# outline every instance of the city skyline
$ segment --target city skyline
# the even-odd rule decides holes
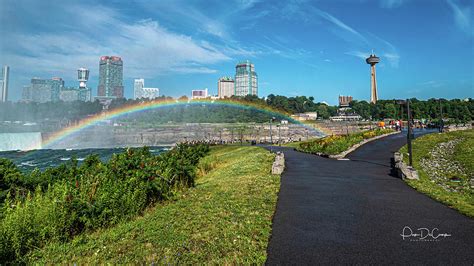
[[[0,65],[10,65],[9,100],[21,99],[21,88],[36,76],[47,78],[60,75],[69,85],[75,81],[76,68],[84,66],[90,70],[89,86],[95,97],[99,74],[97,60],[103,54],[118,55],[124,60],[124,77],[125,97],[133,99],[133,79],[143,77],[163,89],[163,94],[175,97],[188,94],[191,89],[209,87],[211,94],[217,94],[216,81],[222,76],[231,75],[236,62],[248,59],[257,65],[259,76],[259,96],[263,97],[271,93],[289,96],[300,95],[314,96],[316,100],[336,104],[338,94],[349,94],[359,100],[370,100],[370,73],[364,61],[372,49],[383,60],[377,67],[379,98],[386,99],[402,97],[433,98],[464,98],[473,96],[473,62],[471,13],[472,5],[469,1],[446,0],[428,4],[424,1],[407,0],[365,1],[279,1],[275,2],[255,1],[233,1],[224,4],[217,1],[199,1],[184,4],[180,1],[162,1],[155,3],[144,1],[102,3],[83,1],[38,3],[34,1],[17,1],[2,5],[0,20],[4,26],[0,30],[3,37],[0,43]],[[73,29],[74,34],[65,33],[65,29]],[[370,13],[370,19],[363,14]],[[20,13],[26,16],[13,16]],[[78,13],[82,16],[69,16]]]

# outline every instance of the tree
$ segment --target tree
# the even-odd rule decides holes
[[[183,102],[187,102],[189,100],[187,96],[185,95],[184,95],[180,97],[179,96],[178,101]]]

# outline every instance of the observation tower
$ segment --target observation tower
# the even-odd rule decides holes
[[[86,82],[88,81],[89,75],[89,70],[85,68],[79,68],[78,70],[78,74],[79,88],[86,88]]]
[[[88,89],[86,84],[89,78],[89,69],[83,68],[79,68],[78,71],[79,91],[79,100],[84,101],[91,101],[92,99],[91,91],[89,88]]]
[[[370,102],[375,104],[378,99],[378,95],[376,77],[376,70],[375,65],[380,62],[380,58],[375,55],[372,50],[372,54],[366,59],[367,64],[370,64],[371,66],[371,98]]]

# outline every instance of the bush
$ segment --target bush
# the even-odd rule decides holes
[[[23,176],[20,171],[14,163],[7,159],[1,158],[0,159],[0,202],[3,202],[5,198],[10,191],[12,187],[14,187],[21,182],[19,181],[22,180]]]
[[[316,154],[317,153],[332,155],[338,154],[348,149],[354,145],[359,143],[364,140],[388,133],[393,132],[393,130],[389,129],[376,129],[347,135],[339,136],[335,136],[335,135],[307,142],[300,143],[296,149],[299,151]]]
[[[129,149],[124,153],[116,154],[106,163],[102,163],[97,156],[88,156],[79,168],[76,161],[70,164],[48,169],[43,172],[35,171],[24,177],[11,162],[0,161],[0,175],[10,187],[2,188],[7,192],[2,209],[2,215],[0,227],[0,256],[3,261],[19,261],[24,254],[51,241],[67,241],[80,233],[115,224],[138,215],[149,205],[158,201],[169,199],[177,189],[193,186],[196,175],[196,166],[201,158],[209,152],[209,146],[202,144],[191,145],[179,144],[172,150],[157,156],[152,155],[147,148],[137,149]],[[31,185],[36,185],[35,189],[31,191]],[[27,193],[17,193],[24,190]]]

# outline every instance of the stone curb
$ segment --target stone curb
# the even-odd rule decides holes
[[[406,165],[403,161],[403,156],[404,155],[399,152],[395,152],[394,155],[394,166],[396,170],[397,174],[397,176],[403,179],[408,179],[412,180],[414,179],[418,180],[419,178],[417,171],[413,167]]]
[[[363,145],[369,142],[382,138],[387,136],[401,133],[400,131],[397,131],[393,132],[381,135],[368,139],[366,139],[357,144],[354,145],[347,150],[339,154],[335,155],[330,155],[318,154],[318,155],[335,159],[339,159],[343,158],[348,154],[352,152]]]
[[[280,175],[284,170],[285,166],[285,162],[284,153],[280,152],[277,152],[275,158],[275,160],[272,165],[272,174],[276,175]]]

